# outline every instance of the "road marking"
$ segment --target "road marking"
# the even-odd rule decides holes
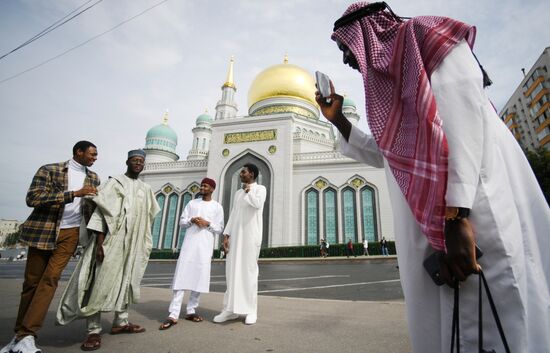
[[[322,276],[305,277],[289,278],[269,279],[259,280],[259,282],[270,282],[287,281],[304,280],[315,279],[338,278],[349,278],[351,275],[324,275]],[[141,284],[145,287],[164,286],[168,286],[172,285],[163,283],[155,284],[147,283],[149,284]],[[227,283],[224,281],[211,281],[210,284],[218,285]],[[159,279],[163,279],[161,278],[149,278],[152,280]],[[225,277],[223,276],[210,276],[213,277]]]
[[[321,276],[304,277],[290,278],[270,279],[263,279],[265,280],[260,279],[259,282],[266,282],[283,281],[304,280],[313,279],[334,278],[348,278],[351,276],[349,275],[325,275]]]
[[[269,290],[258,291],[259,294],[262,293],[286,292],[291,291],[301,291],[315,289],[321,289],[332,288],[352,286],[368,285],[373,284],[383,283],[387,283],[400,282],[399,278],[394,280],[390,280],[370,282],[352,283],[335,285],[317,286],[312,287],[292,288]]]

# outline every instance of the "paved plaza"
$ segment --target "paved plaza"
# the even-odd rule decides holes
[[[147,331],[141,334],[112,336],[108,334],[113,314],[106,313],[102,319],[105,331],[100,352],[158,352],[169,353],[204,352],[411,352],[406,325],[404,304],[398,278],[395,259],[371,257],[354,259],[334,258],[329,260],[281,261],[262,260],[260,267],[259,304],[258,323],[251,326],[244,325],[244,318],[222,324],[214,324],[211,319],[221,310],[225,283],[223,272],[223,262],[215,261],[212,267],[212,293],[202,294],[199,312],[206,320],[198,324],[183,320],[169,330],[160,332],[157,328],[166,316],[171,294],[169,287],[175,263],[171,261],[151,261],[143,282],[141,303],[131,306],[130,320],[145,327]],[[84,320],[79,320],[65,327],[54,326],[53,322],[58,300],[75,263],[73,260],[64,274],[61,283],[39,336],[38,343],[45,353],[77,352],[85,334]],[[21,288],[24,263],[13,263],[0,262],[0,338],[1,344],[7,343],[11,337]]]

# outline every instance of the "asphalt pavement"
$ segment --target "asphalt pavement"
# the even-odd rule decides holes
[[[254,325],[244,325],[244,318],[221,324],[213,324],[212,319],[221,310],[225,285],[223,273],[223,262],[215,261],[212,267],[212,293],[202,294],[199,312],[206,321],[195,323],[181,319],[177,325],[166,331],[159,331],[158,327],[165,318],[171,295],[169,285],[175,264],[173,261],[151,261],[141,288],[141,302],[130,307],[130,320],[147,328],[146,333],[127,335],[108,335],[113,313],[104,314],[102,320],[104,331],[101,352],[159,352],[176,353],[199,352],[305,352],[411,352],[406,324],[404,304],[393,257],[362,258],[302,259],[262,259],[260,269],[258,322]],[[75,262],[71,262],[63,277],[37,341],[45,353],[79,352],[81,343],[85,336],[85,323],[83,319],[62,328],[53,324],[58,301]],[[12,265],[1,261],[0,269],[0,346],[11,340],[22,283],[23,264]]]

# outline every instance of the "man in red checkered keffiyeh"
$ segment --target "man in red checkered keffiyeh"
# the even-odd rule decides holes
[[[535,261],[526,261],[524,251],[529,254],[542,243],[550,245],[545,229],[550,229],[550,213],[531,170],[515,140],[495,113],[483,89],[488,80],[472,53],[476,28],[446,17],[424,16],[407,20],[394,14],[386,3],[359,2],[350,6],[336,23],[332,37],[344,54],[344,62],[361,73],[364,82],[367,117],[372,136],[366,135],[350,123],[342,113],[343,98],[332,91],[330,97],[316,97],[324,116],[336,126],[342,135],[340,146],[345,155],[374,166],[385,167],[394,215],[394,229],[402,284],[406,300],[412,344],[415,352],[440,352],[448,350],[452,309],[452,291],[435,286],[422,267],[423,260],[435,250],[441,251],[439,279],[454,287],[461,280],[461,309],[470,314],[461,317],[461,343],[469,352],[477,348],[477,325],[468,324],[477,308],[477,283],[472,284],[471,274],[479,272],[480,266],[476,259],[476,242],[484,251],[484,272],[495,292],[507,293],[498,309],[503,322],[514,322],[514,315],[522,316],[522,322],[505,330],[513,351],[530,351],[525,344],[535,347],[548,346],[548,340],[526,327],[543,327],[550,333],[550,314],[547,303],[550,296],[548,289],[550,262],[537,255]],[[502,347],[496,330],[489,329],[484,342],[500,351]],[[531,280],[514,276],[528,268],[528,273],[538,273]],[[545,293],[539,298],[527,298],[520,293],[534,291]],[[494,211],[507,204],[508,217],[496,216]],[[535,198],[536,207],[529,202]],[[509,192],[513,184],[516,192]],[[531,211],[539,214],[535,219]]]

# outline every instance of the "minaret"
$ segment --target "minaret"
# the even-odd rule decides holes
[[[344,99],[342,107],[342,111],[344,116],[355,126],[357,126],[359,119],[360,121],[360,116],[357,114],[356,105],[354,101],[349,98],[344,93]]]
[[[238,109],[235,100],[236,87],[233,80],[233,69],[234,61],[233,57],[231,57],[229,69],[226,81],[221,88],[222,90],[222,98],[217,102],[216,109],[215,120],[219,120],[228,119],[236,117]]]
[[[212,125],[213,118],[207,114],[207,110],[205,110],[205,113],[200,115],[196,120],[196,126],[192,130],[193,136],[193,140],[192,149],[188,152],[187,160],[203,160],[207,158],[211,140],[212,132],[211,123]]]
[[[163,116],[163,122],[160,124],[155,126],[148,131],[146,137],[146,143],[144,149],[146,153],[146,164],[161,162],[170,162],[177,161],[180,157],[176,154],[177,140],[177,134],[168,124],[168,111],[166,111]]]

